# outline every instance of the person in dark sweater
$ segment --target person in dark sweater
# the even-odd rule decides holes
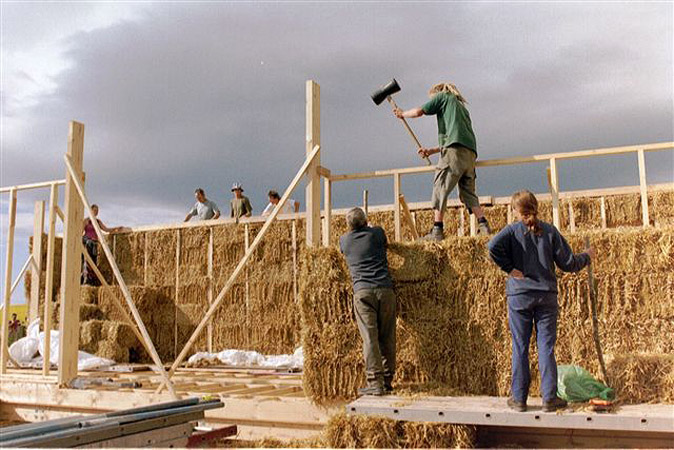
[[[354,295],[354,311],[359,331],[363,340],[363,352],[366,368],[367,386],[359,391],[364,395],[382,395],[392,392],[392,382],[395,370],[396,334],[396,298],[393,288],[393,284],[388,271],[386,234],[382,228],[368,226],[364,211],[360,208],[352,208],[346,215],[349,232],[340,237],[340,250],[345,256],[352,280]]]
[[[508,406],[517,411],[525,412],[530,382],[529,361],[529,345],[533,326],[536,326],[543,411],[550,412],[565,407],[567,402],[557,396],[557,367],[554,352],[556,338],[558,313],[556,267],[567,272],[578,272],[590,263],[595,251],[591,247],[581,254],[574,254],[566,240],[553,225],[537,220],[538,206],[536,197],[530,191],[517,191],[512,197],[511,206],[521,220],[507,226],[491,239],[488,245],[490,257],[502,270],[510,275],[506,283],[509,324],[512,336],[512,386]]]

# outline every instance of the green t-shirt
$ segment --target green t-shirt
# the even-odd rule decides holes
[[[240,198],[233,198],[230,202],[231,211],[230,216],[237,219],[249,213],[252,213],[252,208],[251,204],[249,200],[245,195]]]
[[[453,94],[446,92],[442,92],[435,95],[432,99],[421,107],[425,115],[436,115],[438,128],[438,141],[440,148],[447,148],[454,144],[458,144],[471,150],[477,154],[477,150],[476,141],[469,113],[463,104]]]

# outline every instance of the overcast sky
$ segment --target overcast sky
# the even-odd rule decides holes
[[[1,186],[65,177],[63,163],[69,119],[85,123],[85,167],[89,199],[101,205],[101,219],[109,226],[179,222],[194,202],[193,190],[200,186],[227,214],[231,183],[241,181],[258,214],[265,206],[267,189],[283,190],[303,161],[305,132],[305,80],[314,78],[321,86],[322,164],[337,173],[420,165],[407,134],[385,103],[376,108],[368,95],[394,76],[403,88],[395,98],[404,109],[425,103],[429,86],[445,79],[456,84],[468,100],[481,159],[673,140],[673,3],[225,3],[1,2],[2,131]],[[561,163],[560,182],[562,190],[638,184],[633,156]],[[478,187],[480,195],[507,195],[519,188],[546,191],[544,165],[479,170]],[[371,203],[391,203],[393,191],[390,180],[352,182],[334,186],[334,202],[338,208],[360,203],[362,189],[369,188]],[[15,272],[26,258],[26,237],[32,230],[33,193],[20,193]],[[648,183],[672,181],[674,164],[671,151],[647,155]],[[403,178],[403,191],[410,201],[429,200],[431,179],[429,175]],[[425,146],[437,145],[435,118],[423,118],[410,121]],[[2,261],[4,274],[7,195],[2,194]],[[294,195],[304,204],[303,188]]]

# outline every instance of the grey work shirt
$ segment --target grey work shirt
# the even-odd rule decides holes
[[[204,203],[196,202],[193,208],[188,213],[193,216],[197,215],[200,220],[207,220],[213,218],[216,212],[218,213],[220,212],[216,204],[213,201],[207,200]]]
[[[354,288],[354,292],[363,289],[381,287],[392,288],[393,284],[388,271],[387,252],[386,253],[387,241],[384,230],[380,227],[372,227],[367,226],[347,233],[340,237],[340,250],[344,254],[349,267]]]

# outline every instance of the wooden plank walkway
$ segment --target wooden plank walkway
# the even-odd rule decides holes
[[[480,425],[487,426],[541,428],[605,430],[664,433],[670,433],[674,444],[674,405],[651,404],[622,406],[614,413],[601,413],[567,410],[555,413],[546,413],[542,411],[540,398],[529,399],[529,411],[521,413],[510,410],[507,406],[505,398],[480,396],[472,397],[435,397],[409,398],[393,396],[376,397],[372,396],[364,396],[347,405],[347,413],[352,414],[378,415],[398,420]]]

